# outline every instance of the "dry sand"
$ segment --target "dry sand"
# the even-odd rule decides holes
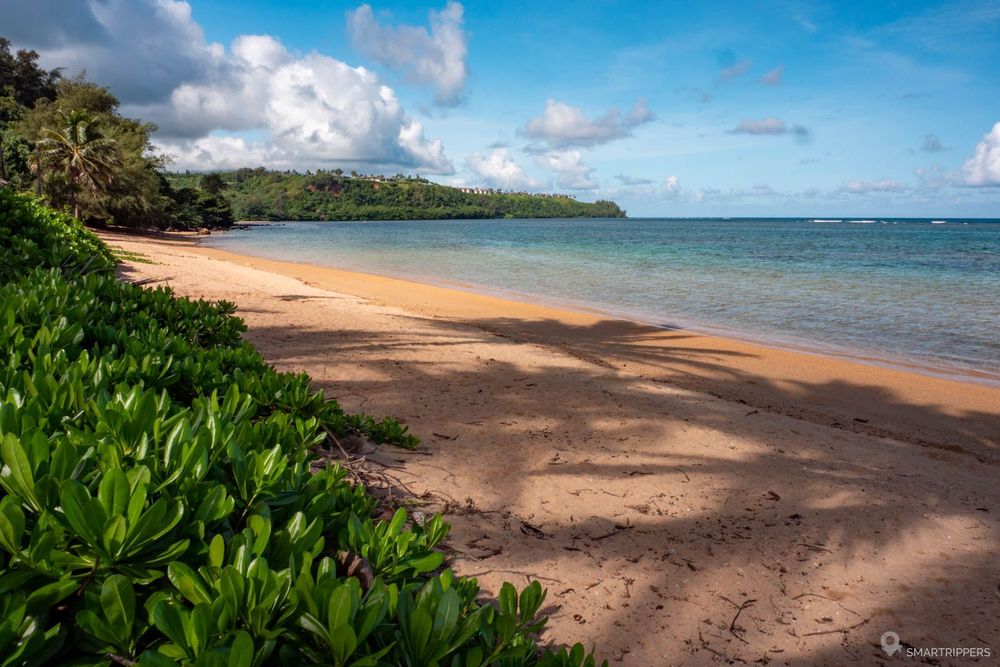
[[[780,664],[881,664],[881,633],[892,630],[913,647],[990,647],[995,665],[1000,647],[1000,529],[1000,389],[679,331],[672,331],[381,277],[232,255],[189,242],[105,235],[114,245],[146,255],[158,264],[126,263],[125,279],[162,278],[181,295],[234,301],[249,326],[247,337],[281,370],[305,370],[348,409],[400,417],[425,442],[416,454],[385,447],[379,454],[414,491],[431,499],[427,509],[444,511],[453,528],[448,544],[454,568],[495,592],[502,581],[540,580],[548,589],[551,618],[545,640],[594,644],[609,661],[640,665],[752,662]],[[940,658],[936,664],[970,664],[968,659]]]

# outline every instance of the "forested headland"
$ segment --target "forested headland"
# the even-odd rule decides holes
[[[167,179],[176,189],[205,188],[220,192],[230,204],[238,220],[374,220],[583,217],[624,217],[625,213],[612,201],[581,202],[568,195],[556,195],[507,192],[481,188],[458,188],[436,184],[418,176],[395,175],[390,177],[361,175],[355,172],[347,174],[340,170],[299,173],[246,168],[217,174],[168,174]]]

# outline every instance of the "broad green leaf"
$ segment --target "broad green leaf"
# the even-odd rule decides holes
[[[72,529],[86,542],[92,547],[100,548],[104,525],[107,519],[102,506],[91,498],[82,484],[76,480],[70,479],[63,483],[60,496],[60,504],[67,521]]]
[[[349,625],[342,625],[334,629],[330,634],[330,643],[331,651],[336,660],[336,664],[344,664],[349,657],[354,653],[357,645],[356,637],[353,628]]]
[[[35,588],[28,596],[26,602],[27,613],[33,615],[39,614],[47,610],[79,589],[79,583],[68,576],[57,581]]]
[[[187,613],[168,601],[162,601],[153,606],[153,621],[156,627],[168,638],[187,652],[189,651],[189,645],[187,641],[185,629],[187,618]]]
[[[251,667],[254,656],[254,644],[252,639],[247,632],[240,630],[235,635],[229,651],[227,662],[227,667]]]
[[[127,577],[120,575],[111,575],[102,584],[100,597],[102,610],[106,619],[119,637],[126,638],[130,637],[135,618],[135,593],[131,583]]]
[[[106,523],[102,532],[102,543],[106,551],[112,558],[116,559],[120,554],[121,547],[125,539],[127,530],[125,518],[121,515],[113,515]]]
[[[388,535],[393,536],[398,535],[401,531],[407,518],[406,510],[400,508],[394,513],[393,517],[388,526]]]
[[[346,584],[342,584],[333,590],[329,597],[327,609],[327,624],[332,634],[334,630],[350,623],[352,611],[352,592],[351,587]]]
[[[211,541],[209,548],[209,556],[208,563],[210,567],[220,567],[223,565],[225,553],[225,542],[221,534],[216,534]]]
[[[454,588],[449,588],[443,592],[438,602],[438,606],[433,625],[433,636],[438,639],[445,640],[451,636],[457,622],[461,601],[458,594]]]
[[[108,516],[119,515],[125,515],[130,496],[128,480],[124,472],[119,469],[113,469],[105,472],[98,489],[98,497]]]
[[[25,525],[25,518],[19,502],[14,496],[6,496],[0,502],[0,545],[9,552],[16,555],[20,550],[20,544]]]
[[[41,509],[38,505],[34,490],[34,475],[25,451],[20,441],[11,433],[6,433],[0,443],[0,455],[2,459],[3,466],[0,470],[0,480],[10,493],[20,496],[37,510]]]
[[[517,594],[513,585],[506,581],[502,586],[499,597],[499,604],[500,612],[505,615],[515,615],[517,607]]]
[[[193,604],[211,603],[214,597],[209,588],[200,575],[187,565],[178,561],[169,564],[167,572],[169,580],[181,593],[187,599]]]

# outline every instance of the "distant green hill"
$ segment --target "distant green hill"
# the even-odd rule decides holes
[[[222,194],[230,201],[236,220],[366,220],[411,219],[596,217],[625,217],[625,213],[615,202],[603,200],[592,203],[579,202],[569,196],[470,190],[438,185],[418,177],[381,177],[355,176],[334,172],[300,173],[271,171],[260,168],[218,173],[225,185]],[[206,175],[194,174],[166,174],[173,187],[197,187]]]

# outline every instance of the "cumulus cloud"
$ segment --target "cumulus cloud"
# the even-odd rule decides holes
[[[680,191],[680,183],[678,177],[674,175],[671,175],[666,178],[663,185],[665,191],[670,194],[676,193]]]
[[[784,65],[779,65],[779,66],[765,73],[761,78],[761,83],[770,86],[776,86],[781,84],[783,80]]]
[[[289,52],[279,40],[267,35],[240,35],[228,47],[207,43],[186,2],[179,0],[94,0],[73,4],[72,16],[81,20],[79,33],[62,15],[62,1],[38,0],[18,6],[17,23],[4,28],[17,46],[39,49],[46,66],[66,65],[72,69],[86,68],[89,78],[108,86],[123,101],[123,111],[159,124],[155,142],[176,158],[175,166],[197,170],[229,166],[316,167],[354,164],[376,170],[407,168],[433,173],[453,173],[441,142],[426,139],[422,125],[406,113],[393,90],[381,82],[375,73],[315,52],[304,55]],[[33,18],[54,23],[56,38],[32,38],[31,29],[22,29],[21,21]],[[87,21],[75,15],[82,4]]]
[[[173,157],[172,168],[202,171],[235,169],[252,165],[267,165],[273,168],[292,168],[296,165],[289,160],[290,156],[272,146],[250,141],[242,137],[230,136],[209,136],[190,140],[170,141],[159,144],[159,148]]]
[[[993,126],[991,131],[985,135],[976,148],[975,154],[964,161],[963,168],[966,184],[976,186],[1000,186],[1000,121]]]
[[[469,155],[466,160],[466,167],[482,181],[491,186],[515,190],[529,190],[543,187],[544,183],[527,175],[522,168],[511,156],[507,148],[497,148],[485,154],[478,152]]]
[[[528,121],[521,131],[524,136],[545,141],[551,146],[558,148],[594,146],[629,136],[634,128],[655,119],[655,115],[648,107],[646,101],[640,97],[624,118],[618,108],[613,108],[601,117],[592,119],[587,117],[581,109],[552,99],[547,100],[545,110],[542,115]]]
[[[18,46],[38,49],[45,67],[64,67],[71,72],[86,69],[89,78],[109,87],[122,99],[137,103],[149,103],[167,98],[172,90],[185,81],[202,78],[221,65],[223,46],[206,42],[201,28],[192,18],[190,4],[179,0],[80,0],[68,3],[61,0],[33,0],[29,2],[4,2],[2,34]]]
[[[564,189],[587,190],[596,188],[597,184],[592,178],[593,168],[583,162],[582,153],[578,150],[562,150],[558,151],[550,151],[535,158],[540,166],[555,172],[557,186]]]
[[[430,11],[430,28],[403,25],[396,27],[382,25],[375,19],[371,6],[366,4],[347,14],[347,23],[355,49],[387,67],[401,72],[411,81],[432,86],[435,91],[435,102],[449,107],[459,102],[468,75],[466,63],[468,36],[463,29],[463,5],[452,0],[441,12]]]
[[[940,152],[948,150],[936,135],[932,134],[925,134],[923,140],[921,150],[925,152]]]
[[[753,119],[744,119],[733,129],[728,133],[738,134],[761,135],[791,135],[802,138],[808,137],[810,133],[808,129],[801,125],[797,124],[787,125],[782,119],[775,117],[768,117],[757,120]]]

